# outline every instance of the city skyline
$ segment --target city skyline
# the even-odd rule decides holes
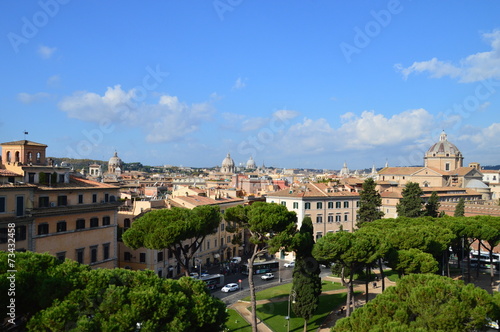
[[[0,6],[1,53],[5,56],[1,65],[5,86],[0,90],[1,106],[0,133],[3,142],[23,139],[25,131],[29,132],[26,139],[47,144],[49,156],[89,159],[108,160],[116,150],[124,162],[140,162],[146,165],[181,165],[195,167],[218,166],[229,151],[236,164],[245,163],[252,156],[258,165],[292,168],[340,169],[345,161],[350,169],[390,166],[422,165],[424,155],[443,130],[464,155],[464,164],[478,162],[484,165],[499,165],[500,123],[496,111],[500,102],[500,29],[497,18],[499,4],[491,1],[454,4],[404,1],[367,1],[352,3],[319,1],[294,3],[215,0],[203,3],[191,1],[150,4],[84,2],[44,0],[31,3],[4,2]]]

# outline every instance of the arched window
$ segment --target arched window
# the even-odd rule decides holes
[[[39,163],[41,158],[41,156],[40,152],[37,152],[36,157],[36,162]]]
[[[16,151],[15,154],[15,162],[19,162],[20,160],[20,155],[19,151]]]
[[[27,155],[27,161],[30,162],[32,161],[32,152],[28,152]]]
[[[11,162],[11,152],[9,151],[7,151],[6,156],[6,160],[7,162]]]

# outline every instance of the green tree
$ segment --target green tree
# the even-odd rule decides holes
[[[185,276],[178,280],[162,279],[156,276],[153,271],[133,271],[121,269],[99,269],[91,271],[85,279],[86,283],[84,289],[76,289],[63,299],[54,301],[52,305],[36,314],[27,325],[28,329],[34,331],[63,331],[67,330],[88,331],[165,331],[222,331],[227,317],[226,309],[224,303],[210,295],[203,282]]]
[[[416,218],[422,215],[423,202],[424,203],[422,198],[423,192],[418,183],[408,182],[405,187],[402,191],[402,197],[396,206],[396,209],[399,217],[403,217]]]
[[[463,197],[461,197],[458,202],[455,208],[454,215],[454,217],[463,217],[465,213],[465,202]]]
[[[189,266],[190,262],[201,245],[206,236],[210,234],[214,234],[219,226],[222,219],[218,206],[211,206],[205,205],[196,207],[192,210],[188,209],[173,207],[169,209],[152,210],[147,213],[133,222],[131,227],[123,233],[122,238],[125,245],[133,249],[144,247],[150,249],[160,250],[168,248],[174,255],[183,268],[186,276],[189,276]],[[190,244],[185,245],[187,239],[191,239]]]
[[[297,218],[295,212],[288,211],[285,206],[272,203],[256,202],[251,205],[245,206],[240,205],[226,209],[224,217],[226,221],[236,223],[236,227],[227,227],[226,230],[232,232],[237,232],[242,228],[247,230],[250,234],[250,241],[253,246],[252,255],[248,262],[249,270],[249,285],[252,311],[251,318],[252,331],[257,332],[256,302],[255,295],[255,287],[253,279],[253,263],[257,257],[266,253],[274,253],[281,249],[286,250],[291,245],[293,236],[296,231]]]
[[[313,226],[312,221],[310,217],[304,217],[300,230],[294,237],[293,242],[293,248],[296,254],[296,261],[293,273],[293,279],[292,290],[295,294],[295,301],[292,307],[294,313],[298,316],[304,318],[304,331],[307,331],[307,321],[314,315],[319,303],[319,297],[322,291],[322,284],[320,276],[320,268],[318,263],[312,255],[313,245],[314,247]]]
[[[358,227],[360,227],[363,223],[367,222],[371,222],[378,219],[382,218],[385,214],[380,209],[382,204],[382,200],[379,192],[375,188],[376,184],[373,178],[368,178],[363,182],[362,190],[359,195],[360,197],[360,207],[358,211]]]
[[[434,191],[433,191],[430,197],[425,205],[425,215],[428,216],[435,218],[439,216],[439,206],[440,208],[439,198],[436,192]]]
[[[329,233],[318,240],[313,249],[313,255],[317,260],[334,264],[342,270],[341,277],[343,285],[347,287],[346,311],[346,315],[349,316],[351,309],[351,301],[353,294],[353,283],[354,273],[360,270],[365,266],[374,262],[377,258],[378,253],[377,248],[378,244],[369,233],[359,232],[357,231],[353,233],[345,232]],[[349,275],[346,281],[345,274],[347,271]]]
[[[359,332],[372,331],[387,331],[391,332],[413,331],[417,332],[434,331],[447,331],[451,332],[483,330],[489,319],[499,320],[497,298],[485,291],[471,284],[466,285],[461,281],[457,281],[447,277],[428,274],[414,274],[401,279],[395,287],[391,287],[364,306],[356,310],[352,316],[339,320],[332,331],[336,332],[353,331]]]
[[[402,276],[415,273],[433,273],[437,272],[439,268],[438,263],[431,254],[423,252],[420,249],[412,248],[405,250],[405,249],[394,252],[396,256],[389,261],[394,261],[389,264],[394,270],[398,272],[399,276]]]

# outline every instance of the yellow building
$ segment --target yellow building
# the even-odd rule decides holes
[[[4,201],[5,209],[4,216],[0,211],[0,234],[4,234],[10,223],[22,228],[18,234],[26,239],[16,243],[16,250],[28,250],[41,253],[47,252],[61,259],[69,258],[94,267],[112,268],[117,266],[116,230],[119,187],[84,179],[72,175],[70,168],[54,166],[52,162],[46,158],[46,145],[25,140],[2,143],[2,161],[0,169],[8,180],[4,185],[0,185],[0,204]],[[5,250],[6,245],[0,242],[0,249]],[[26,232],[22,229],[26,225]]]

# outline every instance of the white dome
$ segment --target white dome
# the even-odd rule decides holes
[[[234,165],[235,165],[233,160],[230,156],[230,154],[229,152],[222,162],[222,167],[234,167]]]
[[[476,179],[472,179],[467,183],[466,188],[488,188],[488,187],[485,183],[481,181]]]
[[[246,164],[246,168],[251,169],[256,169],[257,167],[254,160],[253,159],[252,155],[249,160],[248,160]]]
[[[111,166],[121,166],[123,163],[121,159],[117,156],[117,152],[115,150],[114,156],[109,159],[108,165]]]

